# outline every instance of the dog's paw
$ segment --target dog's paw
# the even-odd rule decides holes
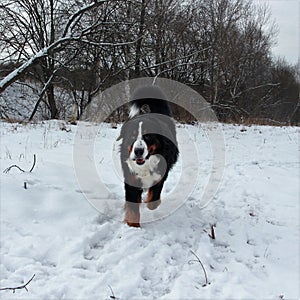
[[[140,218],[139,205],[138,203],[126,202],[125,205],[125,216],[124,221],[129,225],[127,226],[136,227],[140,227]]]
[[[161,203],[161,200],[160,199],[155,201],[149,202],[147,204],[147,208],[151,210],[155,210]]]
[[[140,223],[133,223],[126,221],[127,225],[131,227],[133,227],[140,228]]]

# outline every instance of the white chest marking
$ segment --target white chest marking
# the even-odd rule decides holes
[[[147,159],[143,165],[139,165],[134,161],[129,158],[126,162],[131,172],[137,176],[142,182],[142,187],[145,188],[149,188],[156,184],[160,179],[161,181],[162,175],[158,172],[157,168],[159,161],[160,163],[160,158],[156,155],[151,155],[148,160]]]

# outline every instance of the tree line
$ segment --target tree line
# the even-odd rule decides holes
[[[3,115],[13,104],[3,100],[6,89],[14,83],[31,85],[36,95],[35,102],[26,118],[35,119],[39,110],[44,110],[44,118],[63,118],[67,108],[75,104],[80,115],[93,100],[97,93],[123,80],[141,77],[162,77],[178,81],[191,87],[201,94],[210,104],[221,121],[249,121],[268,120],[275,123],[300,124],[299,76],[296,66],[292,66],[282,59],[275,59],[271,53],[271,47],[276,37],[276,26],[272,21],[267,7],[254,5],[252,0],[122,0],[73,0],[69,1],[55,0],[3,0],[0,6],[1,19],[0,24],[0,84],[1,100],[0,104]],[[65,90],[67,94],[63,102],[57,91]],[[121,109],[115,116],[119,121],[124,117]]]

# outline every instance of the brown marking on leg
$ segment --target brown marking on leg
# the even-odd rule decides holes
[[[141,202],[141,198],[140,198],[138,203],[135,203],[126,201],[125,206],[125,216],[124,221],[129,225],[127,226],[136,227],[140,227],[140,216],[139,207]]]
[[[147,195],[147,199],[146,197],[145,203],[151,203],[149,202],[153,201],[153,191],[150,189],[149,188]]]
[[[157,208],[161,203],[161,200],[160,199],[154,200],[153,196],[153,192],[150,188],[148,191],[147,197],[145,203],[146,201],[148,209],[153,210]]]

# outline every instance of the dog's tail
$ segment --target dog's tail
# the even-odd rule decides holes
[[[143,86],[145,87],[138,88],[133,94],[131,98],[130,106],[130,110],[129,117],[131,118],[138,115],[149,113],[156,113],[171,116],[171,111],[168,103],[167,98],[160,88],[156,86]]]

